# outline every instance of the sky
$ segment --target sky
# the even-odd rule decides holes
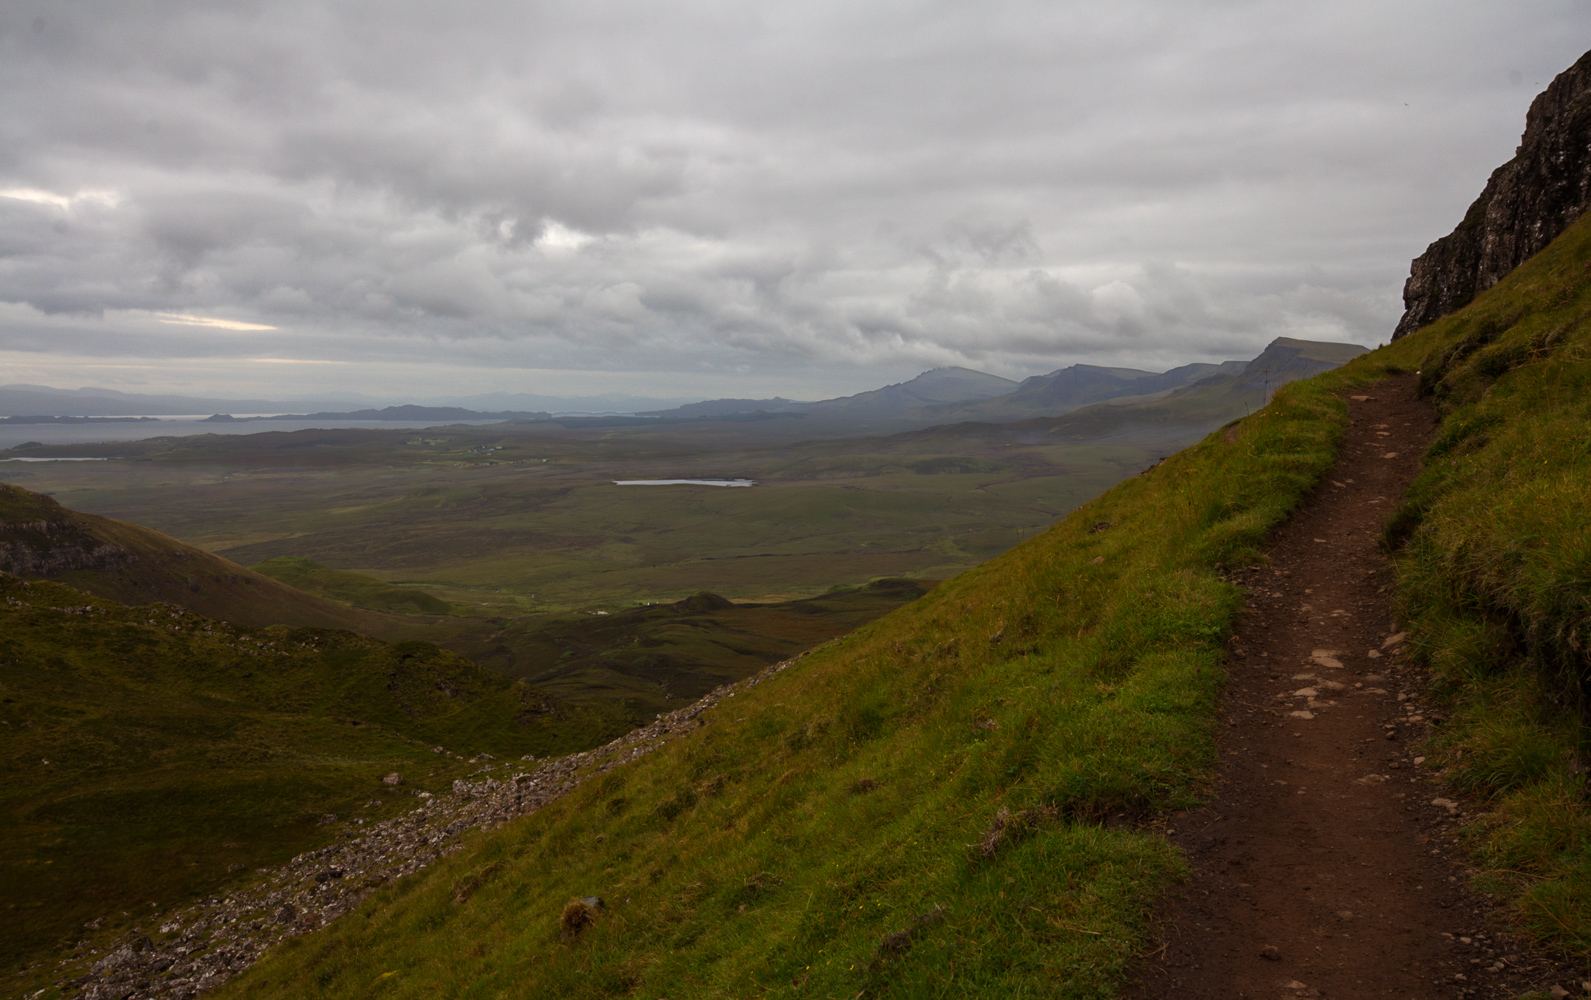
[[[1587,0],[1095,1],[482,0],[305,2],[8,0],[0,19],[0,382],[280,398],[343,392],[402,402],[489,392],[820,398],[856,392],[951,364],[1018,378],[1077,363],[1145,367],[1253,356],[1277,335],[1376,345],[1391,336],[1410,259],[1455,225],[1491,170],[1513,155],[1530,99],[1591,45]]]

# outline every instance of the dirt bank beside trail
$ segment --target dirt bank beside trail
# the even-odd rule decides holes
[[[1131,997],[1171,1000],[1308,997],[1408,1000],[1420,998],[1514,997],[1530,989],[1584,992],[1574,971],[1535,953],[1490,925],[1482,902],[1467,892],[1450,837],[1469,807],[1449,799],[1420,766],[1419,745],[1441,718],[1420,701],[1421,677],[1404,664],[1402,639],[1392,618],[1393,571],[1379,547],[1379,529],[1414,476],[1435,424],[1431,408],[1415,397],[1413,376],[1400,376],[1350,397],[1351,426],[1333,472],[1273,541],[1269,565],[1239,574],[1250,595],[1233,648],[1219,796],[1209,807],[1173,818],[1169,835],[1191,856],[1196,876],[1184,895],[1167,906],[1163,947],[1145,959]]]

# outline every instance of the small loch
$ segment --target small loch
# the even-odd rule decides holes
[[[757,481],[749,479],[653,479],[649,480],[635,480],[613,481],[614,486],[647,486],[686,485],[720,487],[751,487],[757,485]]]

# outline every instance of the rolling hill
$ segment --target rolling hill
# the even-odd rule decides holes
[[[627,727],[610,715],[581,709],[424,642],[388,644],[346,631],[307,627],[255,628],[204,618],[167,603],[125,606],[55,583],[0,574],[0,811],[6,833],[0,844],[0,964],[11,970],[81,932],[85,922],[111,930],[134,924],[148,909],[223,890],[262,865],[275,864],[399,811],[417,792],[444,793],[453,779],[474,770],[466,756],[569,753],[599,743]],[[402,787],[381,780],[392,772],[402,776]]]
[[[1160,373],[1085,365],[1075,365],[1043,375],[1025,379],[1013,392],[979,401],[928,406],[914,416],[920,420],[938,423],[967,422],[1013,422],[1038,417],[1057,416],[1089,404],[1120,397],[1139,397],[1173,390],[1211,376],[1241,372],[1247,363],[1238,360],[1220,364],[1191,364]]]
[[[248,625],[288,625],[386,632],[393,624],[369,612],[314,596],[148,528],[64,508],[52,498],[0,482],[0,570],[25,579],[51,579],[102,598],[128,604],[163,602],[179,605],[207,617]]]
[[[1080,444],[1158,443],[1173,451],[1217,427],[1262,408],[1280,387],[1335,368],[1366,352],[1361,346],[1276,338],[1255,360],[1205,376],[1178,388],[1139,395],[1122,396],[1072,409],[1063,415],[1005,422],[969,422],[902,433],[899,439],[923,442],[936,439],[999,441],[1028,444],[1061,441]],[[1127,385],[1144,384],[1141,378]],[[988,402],[999,404],[1006,396]]]
[[[873,420],[897,417],[928,405],[983,399],[1011,392],[1019,385],[1008,379],[960,367],[947,367],[927,371],[908,381],[849,396],[813,402],[795,401],[777,397],[769,399],[718,399],[683,405],[669,410],[653,411],[645,415],[666,418],[707,418],[759,412],[797,414],[821,419],[846,417]]]

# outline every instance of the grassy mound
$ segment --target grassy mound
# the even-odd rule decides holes
[[[1346,411],[1318,382],[1288,388],[1262,413],[1114,488],[1049,531],[827,648],[714,710],[705,728],[628,767],[599,777],[532,817],[477,837],[448,863],[378,894],[356,915],[281,948],[221,992],[239,996],[744,996],[1111,995],[1145,936],[1147,909],[1185,867],[1163,838],[1139,821],[1198,801],[1210,774],[1223,642],[1242,597],[1219,568],[1256,558],[1265,535],[1330,465]],[[571,900],[587,900],[574,921],[561,918]],[[1372,365],[1337,379],[1374,377]]]
[[[1420,478],[1389,526],[1389,539],[1402,549],[1401,613],[1408,619],[1415,649],[1429,667],[1453,713],[1429,765],[1440,768],[1452,785],[1485,801],[1489,813],[1470,828],[1482,885],[1511,901],[1518,921],[1550,942],[1582,954],[1591,953],[1591,818],[1585,776],[1591,753],[1586,720],[1591,704],[1591,217],[1584,217],[1545,250],[1465,308],[1390,347],[1409,368],[1417,368],[1443,419]]]
[[[609,718],[564,704],[423,642],[388,645],[349,632],[303,628],[250,629],[205,619],[167,604],[126,607],[50,582],[26,582],[0,573],[0,812],[6,833],[0,843],[0,968],[49,957],[51,947],[72,945],[90,920],[109,933],[195,896],[220,891],[256,867],[275,864],[353,829],[347,825],[391,815],[418,789],[442,790],[469,768],[463,757],[483,751],[500,757],[567,753],[608,739]],[[402,787],[385,786],[380,779],[394,770],[405,777]]]
[[[818,597],[772,603],[735,603],[706,591],[680,601],[619,610],[601,615],[578,612],[512,622],[490,637],[490,643],[511,653],[511,657],[494,657],[491,651],[460,644],[459,649],[478,661],[571,701],[620,703],[643,725],[659,713],[684,707],[722,684],[736,682],[764,668],[847,633],[925,594],[934,583],[886,578],[860,587],[837,587]]]
[[[389,584],[362,574],[328,568],[309,558],[285,556],[264,561],[251,567],[254,571],[304,592],[376,611],[431,615],[449,615],[457,612],[455,606],[421,590]]]
[[[159,601],[180,605],[205,616],[255,626],[280,624],[377,632],[391,625],[383,618],[301,591],[149,528],[64,508],[51,497],[0,482],[0,570],[31,579],[51,579],[105,599],[136,605]]]

